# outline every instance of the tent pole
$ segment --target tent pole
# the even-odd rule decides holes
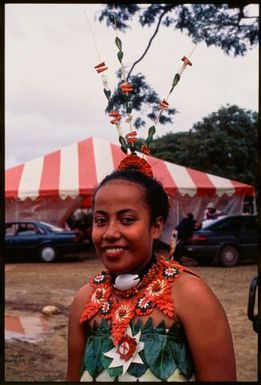
[[[176,213],[177,217],[177,225],[180,221],[180,216],[179,203],[179,199],[177,199],[177,215]]]
[[[256,215],[257,215],[256,199],[256,198],[255,194],[253,197],[253,214]]]

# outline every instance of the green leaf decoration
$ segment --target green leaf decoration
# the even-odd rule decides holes
[[[174,88],[178,83],[180,79],[180,75],[177,73],[176,73],[173,80],[171,89],[169,93],[169,94],[172,93],[172,92]]]
[[[133,322],[129,325],[131,326],[132,334],[135,335],[142,329],[142,322],[140,318],[139,317],[136,323]]]
[[[146,361],[152,373],[163,381],[166,381],[171,374],[176,370],[177,364],[173,355],[173,351],[172,344],[167,335],[158,334],[157,332],[152,335],[148,335],[145,342],[144,351]]]
[[[129,374],[134,376],[138,378],[139,377],[143,375],[146,371],[148,367],[145,363],[143,364],[131,363],[131,364],[127,371]],[[145,361],[144,356],[144,352],[142,351],[138,353],[143,361],[144,363]],[[142,354],[143,352],[143,356],[142,358]]]
[[[102,341],[105,337],[97,337],[89,336],[88,341],[85,352],[84,357],[84,366],[85,368],[93,378],[97,377],[104,369],[103,365],[101,361],[101,349]]]
[[[152,317],[149,317],[146,322],[143,328],[143,332],[153,332],[154,330],[153,322]]]
[[[124,56],[123,51],[119,51],[117,54],[117,55],[119,62],[122,62],[123,56]]]
[[[129,113],[129,115],[132,111],[133,106],[132,102],[127,102],[126,114],[127,113]]]
[[[126,155],[128,151],[128,146],[126,141],[124,137],[123,136],[119,136],[119,141],[121,145],[121,149]]]
[[[150,144],[156,131],[156,130],[155,126],[151,126],[148,131],[148,136],[146,141],[148,146]]]
[[[165,322],[166,321],[162,320],[155,329],[156,332],[160,334],[165,334],[166,332],[165,326]]]
[[[143,375],[146,371],[149,368],[154,375],[162,381],[166,381],[175,371],[178,368],[188,381],[195,372],[191,351],[187,342],[184,330],[181,325],[174,323],[168,331],[166,332],[164,319],[155,328],[152,319],[150,316],[143,327],[142,321],[138,319],[137,323],[131,322],[130,325],[134,337],[141,329],[141,341],[144,342],[144,349],[138,353],[144,364],[132,363],[127,372],[137,378]],[[94,379],[105,369],[113,379],[118,376],[122,375],[123,368],[121,366],[113,368],[109,368],[113,358],[105,357],[104,353],[109,351],[114,348],[113,342],[110,337],[111,333],[111,323],[103,319],[99,325],[95,324],[88,332],[88,340],[84,355],[82,370],[86,369]]]
[[[180,75],[177,73],[176,73],[173,80],[172,87],[174,88],[178,83],[180,79]]]
[[[107,108],[110,113],[113,109],[114,105],[114,104],[112,100],[113,99],[109,100]]]
[[[115,43],[119,50],[121,51],[122,49],[122,44],[121,40],[117,37],[115,39]]]
[[[182,344],[178,343],[173,343],[172,345],[173,353],[172,353],[175,358],[178,367],[184,376],[188,379],[192,376],[195,371],[192,355],[190,351],[190,349],[188,345],[184,340]]]
[[[112,99],[111,98],[111,91],[109,90],[104,89],[104,91],[103,89],[104,93],[108,100]]]
[[[102,319],[101,324],[100,322],[100,327],[98,328],[97,333],[99,335],[105,335],[107,339],[108,338],[109,338],[111,331],[111,324],[107,321],[105,320],[107,319]]]

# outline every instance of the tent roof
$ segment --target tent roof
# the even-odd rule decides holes
[[[124,156],[119,146],[97,138],[88,138],[41,157],[24,163],[15,167],[9,168],[5,173],[5,197],[14,199],[18,198],[22,200],[28,198],[35,199],[38,197],[59,197],[63,199],[67,197],[75,198],[80,195],[92,195],[94,190],[97,185],[105,176],[116,168],[120,161]],[[187,195],[191,197],[198,195],[221,196],[225,194],[231,196],[235,194],[242,195],[255,195],[255,190],[253,186],[181,166],[150,156],[145,156],[152,167],[155,178],[161,181],[167,192],[173,196],[178,193],[183,196]]]

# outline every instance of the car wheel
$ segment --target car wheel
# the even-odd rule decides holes
[[[40,248],[39,253],[40,260],[44,262],[53,262],[57,259],[58,255],[57,249],[52,245],[45,245]]]
[[[235,246],[229,245],[223,247],[220,252],[219,255],[218,259],[221,266],[230,267],[237,265],[239,258],[239,253]]]

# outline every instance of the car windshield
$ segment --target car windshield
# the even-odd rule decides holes
[[[52,224],[41,221],[40,224],[42,224],[47,227],[53,231],[63,232],[64,230],[63,228],[56,226]]]
[[[215,228],[220,225],[224,223],[224,218],[227,218],[227,216],[222,216],[222,217],[220,216],[219,218],[207,220],[203,221],[202,225],[202,229],[210,229]]]
[[[221,217],[216,219],[212,219],[204,220],[202,223],[202,224],[201,228],[203,229],[207,229],[212,228],[213,225],[220,222],[221,218]]]

